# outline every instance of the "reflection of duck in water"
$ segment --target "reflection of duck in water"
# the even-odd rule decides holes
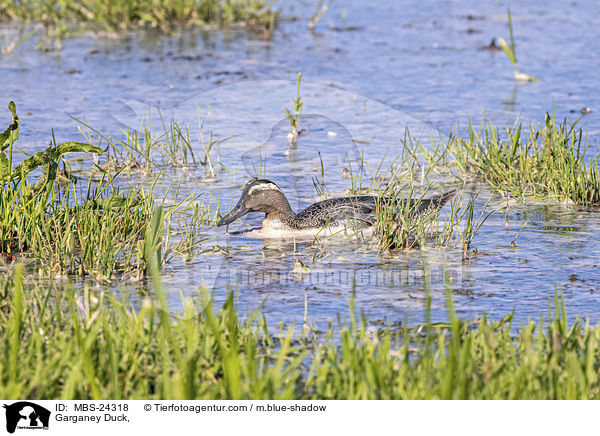
[[[297,214],[293,212],[286,197],[276,184],[268,180],[251,179],[243,187],[241,198],[233,209],[219,220],[218,226],[227,225],[249,212],[264,212],[263,229],[282,231],[310,230],[317,232],[327,226],[336,227],[340,226],[361,228],[371,226],[377,219],[376,209],[377,203],[380,198],[375,196],[354,196],[329,199],[315,203]],[[411,207],[415,207],[417,213],[425,213],[429,211],[438,211],[452,197],[455,191],[451,191],[428,199],[418,200],[411,199]]]

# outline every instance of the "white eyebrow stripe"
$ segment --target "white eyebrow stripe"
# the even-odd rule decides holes
[[[270,190],[276,190],[280,192],[281,192],[279,188],[274,184],[273,183],[269,183],[267,184],[262,184],[252,187],[248,192],[250,195],[257,191]]]

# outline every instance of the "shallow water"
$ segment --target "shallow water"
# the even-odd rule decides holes
[[[159,181],[158,192],[181,180],[180,197],[197,191],[223,210],[236,200],[241,183],[258,172],[273,180],[287,193],[293,208],[299,210],[318,197],[312,182],[324,180],[331,194],[342,195],[352,182],[344,176],[343,167],[356,169],[361,161],[372,175],[382,159],[388,164],[401,153],[405,127],[424,144],[471,120],[478,124],[482,116],[498,125],[512,125],[517,120],[542,122],[546,111],[582,124],[595,151],[600,135],[600,53],[595,49],[600,11],[592,0],[572,2],[519,2],[512,10],[519,69],[540,79],[539,83],[515,84],[512,66],[503,52],[484,49],[494,37],[508,37],[504,3],[438,2],[432,8],[420,2],[336,2],[311,35],[306,28],[307,9],[294,1],[284,4],[288,14],[305,16],[301,20],[282,23],[271,41],[241,30],[185,32],[168,38],[144,32],[123,37],[85,36],[65,40],[62,52],[36,52],[34,39],[0,60],[0,103],[15,99],[22,122],[20,146],[30,153],[46,146],[53,128],[58,141],[81,138],[71,116],[86,121],[107,135],[119,136],[121,129],[137,128],[149,107],[154,129],[159,127],[159,113],[190,124],[196,152],[201,153],[197,117],[219,139],[218,158],[228,170],[219,174],[219,181],[206,181],[204,169],[171,172]],[[174,311],[179,307],[179,291],[192,296],[203,282],[210,287],[217,301],[223,301],[229,289],[237,289],[239,313],[244,314],[261,304],[270,322],[302,323],[307,301],[308,317],[321,327],[347,312],[349,298],[355,293],[357,309],[376,321],[423,321],[426,290],[432,290],[434,320],[446,319],[445,288],[453,288],[456,310],[461,316],[475,317],[484,312],[496,319],[513,310],[520,322],[546,312],[555,290],[564,293],[568,314],[600,319],[600,275],[598,267],[600,215],[595,209],[571,207],[548,201],[516,203],[487,220],[474,241],[478,253],[463,262],[461,250],[412,250],[385,256],[358,241],[324,241],[323,246],[254,236],[242,232],[259,226],[262,216],[248,215],[226,229],[203,226],[204,252],[187,262],[175,258],[164,273]],[[308,132],[289,153],[284,108],[292,108],[297,71],[303,73],[301,93],[304,102],[302,125]],[[470,186],[465,198],[478,192],[478,214],[491,194],[482,186]],[[2,25],[0,41],[12,37],[16,29]],[[494,208],[504,207],[500,197],[493,196]],[[514,248],[510,243],[526,222]],[[590,107],[593,112],[582,117],[580,109]],[[136,178],[123,180],[123,185],[139,182]]]

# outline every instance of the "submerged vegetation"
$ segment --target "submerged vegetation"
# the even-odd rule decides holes
[[[264,318],[256,311],[244,323],[239,320],[232,295],[217,314],[202,291],[195,300],[185,300],[183,313],[174,317],[168,314],[165,297],[155,276],[156,299],[145,298],[136,306],[125,291],[120,298],[88,288],[81,293],[70,287],[41,287],[25,278],[19,266],[11,277],[4,277],[0,286],[0,331],[5,332],[0,339],[0,396],[9,399],[147,399],[557,399],[597,399],[600,394],[600,329],[581,322],[568,323],[563,302],[557,299],[554,320],[545,325],[540,321],[522,325],[515,336],[510,315],[497,322],[490,322],[484,317],[473,323],[459,319],[453,314],[451,294],[446,295],[450,321],[446,324],[426,324],[415,329],[375,330],[365,320],[355,321],[351,302],[349,323],[323,333],[294,334],[293,327],[275,336],[269,335]]]

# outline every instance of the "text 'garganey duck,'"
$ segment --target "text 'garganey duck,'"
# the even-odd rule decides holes
[[[276,184],[271,181],[263,179],[251,179],[243,187],[241,198],[233,209],[219,220],[217,226],[227,225],[250,212],[265,212],[262,229],[275,230],[279,232],[310,230],[317,232],[326,227],[344,227],[363,228],[372,226],[377,218],[376,208],[380,197],[367,195],[332,198],[317,202],[297,214],[292,209],[285,195]],[[454,195],[455,190],[426,199],[416,200],[411,198],[410,206],[416,208],[416,213],[426,213],[430,211],[437,211]]]

